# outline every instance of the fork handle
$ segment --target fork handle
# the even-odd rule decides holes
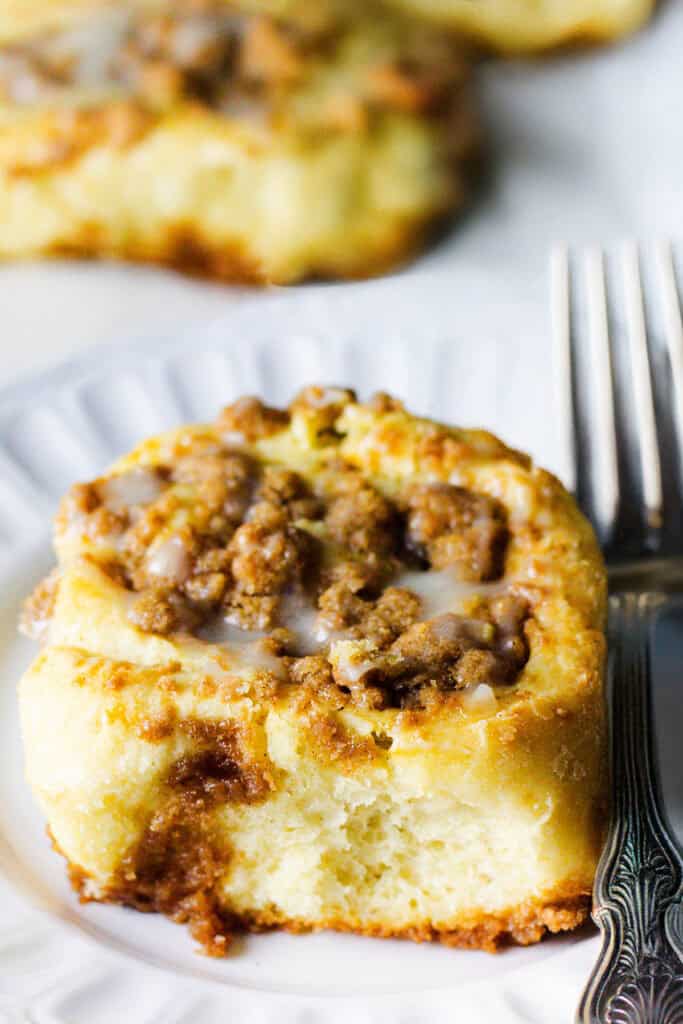
[[[652,629],[657,608],[664,600],[663,595],[626,593],[610,599],[611,766],[613,802],[608,839],[597,870],[594,892],[593,917],[602,933],[602,950],[579,1006],[576,1024],[683,1024],[683,926],[680,919],[682,862],[663,815],[655,757],[652,723],[651,668]]]

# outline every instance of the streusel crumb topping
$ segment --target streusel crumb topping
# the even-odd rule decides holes
[[[62,502],[57,531],[86,538],[90,558],[129,594],[128,620],[142,632],[166,636],[185,636],[246,653],[285,685],[340,707],[428,709],[462,691],[481,693],[514,683],[529,655],[524,627],[530,611],[526,599],[504,580],[508,535],[505,509],[496,499],[444,481],[409,483],[390,495],[339,455],[337,423],[344,407],[356,397],[344,389],[308,388],[285,410],[273,409],[254,398],[242,398],[222,411],[210,433],[191,435],[170,460],[133,467],[73,488]],[[260,456],[252,450],[260,441],[276,442],[302,408],[314,416],[317,441],[327,453],[314,475]],[[386,396],[377,396],[370,407],[396,408]],[[33,604],[40,610],[46,605],[40,594]]]

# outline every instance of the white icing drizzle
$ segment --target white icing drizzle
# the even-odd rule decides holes
[[[268,632],[242,629],[224,618],[217,617],[214,621],[206,625],[198,634],[199,640],[220,647],[227,659],[229,665],[239,671],[250,670],[270,672],[279,678],[285,679],[285,670],[279,658],[264,648],[264,641],[268,636]]]
[[[403,573],[390,582],[392,586],[409,589],[422,600],[422,621],[440,618],[450,612],[458,612],[466,600],[478,596],[490,596],[502,593],[505,589],[503,583],[465,583],[459,581],[451,569]],[[332,644],[334,650],[341,653],[343,649],[337,642],[345,640],[346,631],[331,631],[311,601],[298,593],[282,597],[278,618],[278,625],[290,631],[295,639],[296,655],[301,656],[323,652]],[[206,642],[218,645],[228,650],[235,649],[241,657],[245,647],[256,644],[270,635],[269,630],[247,630],[222,617],[218,617],[202,629],[200,637]],[[449,620],[444,618],[438,628],[445,631],[450,627]],[[358,665],[358,679],[368,668]],[[348,666],[352,674],[356,670]]]
[[[35,74],[23,68],[20,62],[10,55],[0,55],[0,74],[10,99],[17,104],[28,105],[38,102],[43,92],[43,88]]]
[[[173,535],[155,546],[149,552],[146,559],[147,572],[151,575],[181,584],[189,577],[191,569],[191,562],[189,553],[181,536]]]
[[[237,662],[239,668],[270,672],[280,678],[285,678],[286,674],[283,664],[277,656],[265,650],[261,639],[244,645],[237,649]],[[234,652],[237,648],[233,647],[230,651]]]
[[[477,596],[488,597],[503,593],[506,587],[502,580],[492,583],[464,582],[458,579],[454,569],[447,568],[442,570],[432,570],[403,573],[390,582],[393,587],[409,589],[422,600],[423,619],[431,619],[449,612],[459,611],[466,600]]]
[[[110,477],[99,485],[99,489],[102,499],[108,508],[114,512],[125,512],[132,506],[142,506],[150,504],[160,496],[162,489],[162,482],[158,474],[153,470],[142,467],[135,468]]]
[[[282,600],[277,624],[294,634],[296,650],[299,657],[325,650],[330,641],[341,635],[333,632],[320,620],[318,611],[310,601],[299,595],[285,595]],[[224,617],[217,617],[202,629],[199,635],[206,642],[218,645],[228,650],[235,648],[241,653],[245,646],[256,644],[271,635],[269,630],[248,630]]]
[[[113,60],[122,47],[131,19],[130,12],[123,10],[111,10],[54,36],[48,42],[51,52],[57,55],[74,58],[77,62],[75,72],[75,84],[85,87],[100,85],[109,78],[109,69]]]
[[[292,632],[297,657],[329,650],[329,657],[349,682],[358,682],[373,666],[371,651],[363,641],[347,641],[345,631],[329,630],[314,603],[301,594],[289,594],[282,597],[277,624]],[[390,582],[392,586],[409,589],[422,600],[422,621],[444,617],[436,627],[446,631],[452,627],[446,613],[459,611],[466,600],[475,597],[502,594],[507,586],[501,581],[490,583],[465,583],[459,580],[452,569],[402,573]],[[200,630],[199,639],[220,648],[237,669],[253,669],[272,672],[282,679],[285,671],[279,658],[265,650],[263,642],[270,634],[271,630],[247,630],[227,618],[218,616]],[[486,683],[463,690],[462,706],[474,710],[495,710],[495,693]]]
[[[236,448],[238,449],[246,444],[246,436],[242,431],[234,430],[221,432],[221,439],[226,446],[230,448]]]
[[[279,619],[280,624],[295,635],[297,649],[303,654],[313,654],[324,650],[331,641],[341,637],[343,633],[331,630],[326,624],[319,612],[311,602],[301,595],[286,595],[282,601]]]
[[[257,642],[267,637],[269,633],[265,631],[244,629],[223,617],[217,616],[199,631],[198,636],[206,642],[228,648],[235,646],[241,648],[249,644]]]
[[[235,675],[246,673],[247,677],[254,672],[268,672],[284,682],[288,676],[284,666],[279,658],[264,648],[264,637],[249,631],[240,631],[244,638],[228,643],[215,642],[205,629],[196,637],[183,636],[179,643],[178,647],[194,660],[201,657],[201,670],[219,683],[234,680]],[[215,650],[207,650],[206,643],[215,645]]]
[[[53,97],[69,89],[91,90],[112,87],[118,84],[112,74],[112,68],[126,41],[127,34],[135,28],[135,12],[125,4],[92,16],[75,25],[39,38],[33,44],[19,45],[0,56],[0,75],[5,79],[10,98],[18,104],[29,104]],[[230,29],[235,18],[227,13],[207,16],[198,14],[179,19],[172,36],[172,58],[181,66],[191,62],[201,50],[214,41],[217,35]],[[68,80],[64,83],[48,80],[26,63],[25,55],[42,59],[48,64],[69,64]]]
[[[98,550],[109,549],[115,552],[123,550],[125,539],[125,533],[121,531],[104,534],[98,533],[93,539],[89,534],[90,521],[87,514],[78,514],[72,519],[62,538],[78,545],[79,550],[84,543],[94,545]]]
[[[215,40],[218,27],[225,23],[214,17],[195,15],[179,21],[173,32],[172,41],[172,54],[175,60],[183,66],[192,63],[207,46],[211,46]]]
[[[255,97],[227,89],[221,100],[219,106],[220,111],[231,119],[251,128],[259,130],[263,134],[267,133],[269,127],[267,110],[262,101]],[[244,446],[247,442],[244,434],[238,431],[226,431],[221,435],[226,445],[239,447]]]
[[[497,711],[497,699],[493,689],[490,685],[483,683],[466,687],[461,691],[460,698],[462,707],[468,711],[493,713]]]
[[[110,10],[80,24],[39,40],[36,44],[27,46],[25,53],[43,57],[49,63],[69,62],[69,82],[66,87],[86,89],[105,85],[110,79],[110,65],[123,44],[131,17],[130,12],[122,10]],[[0,74],[4,79],[10,98],[18,104],[31,104],[63,92],[66,86],[58,82],[50,82],[26,64],[20,46],[0,56]]]
[[[50,636],[53,619],[52,615],[42,617],[38,617],[26,619],[22,619],[19,624],[19,632],[24,636],[32,640],[36,641],[42,646],[48,646],[50,643]]]

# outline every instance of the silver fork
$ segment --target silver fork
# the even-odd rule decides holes
[[[670,592],[683,592],[683,329],[672,248],[665,244],[655,246],[651,277],[634,242],[623,244],[613,267],[600,249],[589,249],[571,259],[566,247],[557,246],[550,259],[557,418],[562,438],[565,478],[593,523],[607,557],[610,586],[608,689],[612,802],[609,830],[594,885],[593,917],[602,933],[602,950],[577,1009],[577,1024],[683,1024],[683,859],[664,815],[653,741],[651,681],[651,649],[654,624]],[[621,287],[613,289],[614,268]],[[649,291],[651,279],[658,303]]]

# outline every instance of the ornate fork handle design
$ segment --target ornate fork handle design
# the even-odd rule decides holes
[[[603,933],[602,952],[585,990],[577,1015],[577,1024],[683,1024],[683,927],[681,923],[683,864],[663,815],[653,745],[651,694],[651,638],[655,611],[665,598],[661,595],[627,593],[610,599],[611,665],[611,759],[613,804],[608,839],[599,865],[595,883],[593,917]]]

